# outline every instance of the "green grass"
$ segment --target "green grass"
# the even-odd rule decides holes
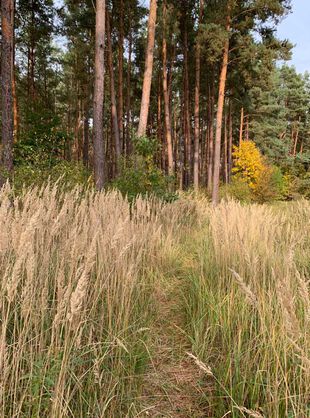
[[[64,191],[58,186],[40,189],[25,190],[15,198],[8,186],[0,192],[0,341],[0,415],[4,417],[131,417],[142,416],[154,407],[150,380],[146,396],[146,375],[156,362],[163,372],[161,386],[167,397],[179,401],[182,411],[193,410],[196,416],[224,417],[260,416],[276,418],[293,417],[309,417],[310,369],[310,314],[309,291],[310,257],[310,203],[305,201],[279,206],[240,205],[231,201],[212,209],[203,197],[187,196],[167,205],[155,199],[143,200],[138,198],[131,207],[117,192],[101,193],[77,188],[71,191]],[[190,376],[192,390],[187,405],[181,402],[188,383],[170,376],[183,371],[186,379]],[[161,358],[160,338],[168,342],[169,356]]]
[[[219,208],[210,210],[206,224],[196,239],[199,252],[196,256],[198,269],[193,269],[189,276],[187,291],[184,295],[188,332],[195,355],[210,367],[214,376],[207,379],[215,381],[213,396],[207,400],[211,416],[220,417],[231,411],[229,415],[234,417],[247,416],[246,409],[265,417],[309,417],[309,353],[310,307],[307,281],[308,277],[310,255],[308,218],[310,214],[310,206],[308,202],[285,206],[282,211],[264,206],[241,206],[235,203],[222,204]]]

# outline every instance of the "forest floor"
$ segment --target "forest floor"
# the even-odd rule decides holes
[[[140,416],[151,417],[196,418],[208,416],[205,407],[205,401],[210,382],[206,382],[205,375],[188,355],[191,350],[191,342],[186,330],[186,313],[184,309],[184,300],[190,274],[194,271],[196,262],[195,255],[188,252],[186,256],[183,254],[177,257],[171,272],[167,271],[159,278],[156,288],[155,301],[156,319],[153,324],[151,332],[152,361],[144,381],[142,398],[145,407]],[[194,238],[193,242],[197,245]]]
[[[145,378],[143,398],[145,397],[144,403],[148,405],[145,410],[145,416],[156,417],[177,417],[181,418],[190,417],[196,418],[205,416],[199,401],[205,392],[202,388],[202,380],[203,376],[198,368],[189,357],[187,353],[190,349],[190,345],[185,333],[183,315],[177,299],[180,295],[178,279],[174,279],[169,283],[163,284],[158,292],[157,299],[157,312],[158,318],[153,327],[152,332],[152,344],[153,348],[152,359],[150,369]]]

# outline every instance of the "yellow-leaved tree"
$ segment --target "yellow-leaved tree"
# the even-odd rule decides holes
[[[254,190],[262,172],[266,170],[266,165],[264,159],[256,145],[253,141],[248,140],[241,142],[239,146],[234,146],[233,153],[234,166],[232,170],[235,176],[239,176],[246,181],[252,190]]]
[[[240,146],[235,146],[233,150],[233,156],[234,164],[233,171],[235,179],[239,180],[240,185],[245,182],[251,191],[251,199],[258,202],[265,202],[279,199],[283,196],[284,182],[282,174],[279,168],[269,165],[253,141],[248,140],[241,142]]]

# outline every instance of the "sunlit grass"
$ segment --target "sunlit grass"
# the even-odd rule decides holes
[[[231,202],[209,210],[205,228],[198,237],[200,252],[197,259],[204,269],[191,273],[186,304],[189,335],[192,341],[194,353],[209,366],[214,374],[214,396],[207,399],[214,417],[221,417],[230,410],[230,417],[248,416],[246,409],[265,417],[308,417],[310,413],[310,342],[309,338],[310,326],[309,275],[310,256],[309,233],[310,202],[294,203],[281,208],[254,205],[246,206]]]
[[[78,189],[68,192],[57,186],[47,186],[41,189],[30,189],[15,198],[9,187],[2,190],[0,196],[0,342],[0,417],[127,417],[143,416],[143,411],[152,406],[144,396],[145,374],[157,349],[151,334],[160,322],[161,311],[184,319],[177,311],[186,314],[182,333],[187,335],[189,344],[170,348],[184,354],[191,348],[190,357],[196,366],[208,371],[204,378],[208,386],[202,406],[206,414],[215,418],[224,416],[303,417],[309,417],[310,369],[310,313],[309,290],[310,256],[310,203],[305,201],[276,207],[253,205],[243,206],[233,202],[224,203],[213,209],[204,198],[184,196],[174,203],[164,204],[154,199],[138,199],[131,205],[116,192],[100,193]],[[170,298],[157,299],[168,288]],[[166,311],[160,303],[176,304]]]

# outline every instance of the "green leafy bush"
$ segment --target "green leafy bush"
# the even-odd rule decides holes
[[[302,198],[310,199],[310,172],[306,172],[301,175],[297,176],[292,174],[287,174],[285,175],[287,186],[286,195],[288,200],[296,200]]]
[[[64,186],[69,189],[78,184],[87,184],[91,174],[81,163],[67,161],[64,159],[66,151],[72,140],[71,136],[62,130],[60,119],[51,112],[35,110],[37,111],[29,111],[26,116],[26,124],[27,128],[20,134],[19,140],[14,144],[14,164],[13,183],[15,191],[19,191],[25,186],[37,185],[40,186],[48,181],[53,182],[59,181]]]
[[[261,203],[265,203],[286,198],[287,182],[281,171],[278,167],[274,167],[266,166],[259,175],[255,183],[255,187],[252,187],[244,176],[240,173],[233,176],[230,184],[224,185],[221,188],[221,196],[223,199],[227,199],[231,198],[246,203],[254,202]]]
[[[252,191],[246,179],[241,176],[240,174],[233,176],[231,183],[223,185],[220,190],[221,198],[226,200],[233,199],[237,200],[241,202],[247,203],[251,202],[252,198]]]
[[[116,188],[132,202],[137,196],[141,196],[145,197],[153,195],[162,199],[165,201],[173,201],[178,197],[174,191],[174,178],[167,175],[154,164],[154,156],[158,149],[158,144],[156,139],[145,137],[134,138],[133,142],[134,146],[134,151],[133,155],[126,159],[123,159],[120,164],[120,173],[116,180],[112,182],[111,186]]]
[[[299,178],[298,177],[297,185],[297,189],[298,193],[302,195],[304,198],[309,199],[310,199],[310,172],[307,172],[303,177]]]
[[[21,134],[18,141],[14,145],[14,165],[17,166],[23,164],[27,164],[40,165],[44,164],[50,167],[58,163],[64,156],[66,149],[72,140],[72,137],[65,132],[62,128],[60,119],[52,113],[45,110],[44,111],[28,112],[26,116],[26,124],[27,128]]]
[[[68,189],[70,189],[77,185],[86,185],[90,183],[91,175],[90,171],[88,170],[80,163],[64,161],[59,161],[50,167],[43,162],[42,164],[20,164],[15,168],[13,176],[13,182],[14,188],[17,192],[26,186],[36,185],[40,186],[49,181],[54,182],[58,181]]]
[[[283,199],[285,195],[285,180],[283,175],[281,171],[278,167],[274,166],[266,166],[261,172],[257,180],[253,194],[253,200],[259,203],[269,202]]]

